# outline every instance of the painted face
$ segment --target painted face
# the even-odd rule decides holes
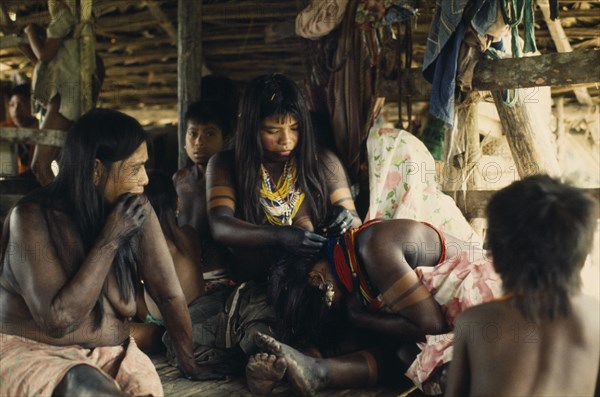
[[[29,101],[22,95],[14,95],[10,97],[9,106],[9,114],[12,120],[16,125],[20,127],[24,127],[24,123],[32,117],[31,112],[31,107]]]
[[[120,195],[127,193],[140,194],[144,193],[144,188],[148,183],[148,177],[144,166],[148,159],[147,145],[144,141],[129,158],[123,160],[114,162],[112,166],[105,185],[103,194],[108,203],[112,204],[116,202]]]
[[[186,139],[186,152],[188,156],[195,164],[206,165],[211,156],[219,151],[223,148],[224,143],[222,131],[218,126],[212,123],[197,123],[191,120],[187,122]]]
[[[261,122],[260,129],[260,136],[265,158],[272,161],[284,161],[288,159],[292,152],[296,148],[298,141],[298,122],[294,116],[287,115],[283,117],[270,116],[266,118]]]

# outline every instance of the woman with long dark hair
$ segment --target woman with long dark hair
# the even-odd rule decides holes
[[[236,250],[243,263],[237,262],[234,276],[240,279],[265,279],[269,267],[278,253],[314,253],[320,250],[326,240],[315,232],[318,227],[323,227],[333,234],[360,224],[352,199],[344,169],[337,157],[331,152],[318,148],[304,97],[295,83],[283,75],[273,74],[254,78],[247,87],[241,99],[234,149],[213,156],[207,169],[207,187],[209,220],[214,239]]]
[[[160,380],[150,360],[137,347],[134,339],[129,337],[129,320],[136,312],[135,297],[137,281],[140,276],[164,317],[167,330],[175,336],[179,366],[184,376],[193,379],[216,378],[211,372],[196,365],[192,352],[191,325],[185,299],[175,273],[174,266],[156,216],[143,193],[148,180],[144,166],[148,157],[145,131],[135,119],[116,111],[97,109],[89,112],[77,121],[68,134],[60,164],[60,172],[54,182],[22,199],[8,215],[2,232],[0,271],[2,346],[0,395],[137,395],[144,394],[163,395]]]

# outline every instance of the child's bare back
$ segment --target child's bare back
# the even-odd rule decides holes
[[[477,306],[463,312],[458,319],[455,331],[456,339],[452,364],[448,375],[447,396],[600,396],[598,384],[600,361],[600,301],[581,293],[581,270],[591,249],[597,222],[596,202],[580,190],[546,175],[535,175],[514,183],[495,194],[488,204],[488,242],[495,268],[502,278],[505,299]]]
[[[456,338],[452,371],[465,371],[451,375],[453,382],[449,383],[446,395],[499,396],[593,396],[597,380],[600,361],[600,303],[593,298],[581,295],[572,298],[572,315],[552,320],[544,320],[539,324],[526,320],[521,314],[511,299],[483,304],[463,312],[455,329]]]

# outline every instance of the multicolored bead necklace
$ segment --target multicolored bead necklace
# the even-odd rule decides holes
[[[291,225],[292,221],[304,199],[304,194],[301,190],[297,179],[296,166],[293,158],[285,163],[283,172],[276,185],[271,175],[261,163],[261,167],[262,181],[260,191],[260,202],[268,222],[273,225]]]

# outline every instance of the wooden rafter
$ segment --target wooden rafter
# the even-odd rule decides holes
[[[550,15],[550,9],[548,0],[538,0],[537,2],[541,10],[551,36],[556,46],[558,52],[572,52],[573,48],[570,44],[569,40],[559,19],[551,20]],[[579,103],[590,106],[593,105],[593,101],[587,89],[583,87],[574,88],[573,91]]]
[[[146,0],[142,3],[146,5],[151,14],[161,27],[167,34],[171,40],[172,44],[177,45],[177,31],[171,22],[169,18],[162,10],[160,6],[156,1],[152,0]]]

